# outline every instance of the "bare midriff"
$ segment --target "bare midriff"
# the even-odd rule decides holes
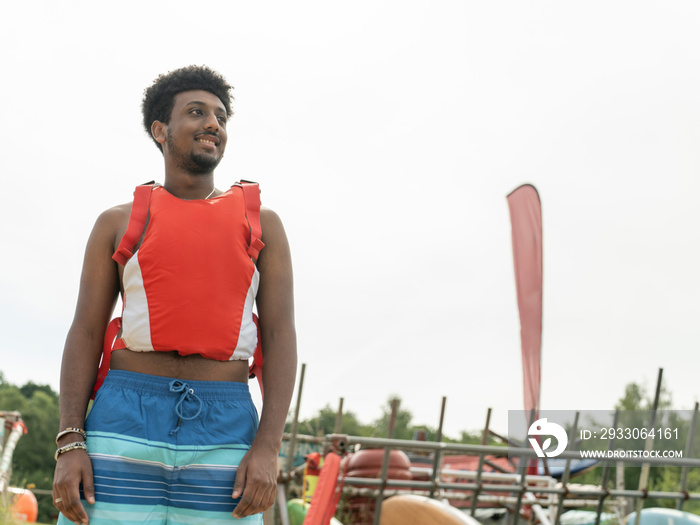
[[[109,368],[165,377],[198,381],[227,381],[247,383],[249,374],[248,360],[220,361],[204,358],[199,355],[182,356],[175,352],[135,352],[127,349],[113,350]]]

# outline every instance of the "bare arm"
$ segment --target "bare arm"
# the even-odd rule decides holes
[[[265,246],[258,259],[260,282],[257,298],[263,353],[264,402],[258,431],[250,450],[239,467],[233,494],[234,499],[242,493],[241,501],[234,511],[234,517],[242,517],[266,510],[274,503],[277,471],[277,459],[282,440],[282,435],[293,391],[297,366],[296,335],[294,321],[293,282],[290,250],[282,223],[277,215],[264,207],[261,211],[261,224]]]
[[[60,386],[60,428],[84,428],[86,410],[96,377],[106,327],[115,306],[119,290],[119,277],[116,263],[111,259],[117,227],[124,218],[121,208],[114,208],[105,212],[98,218],[88,241],[84,259],[75,316],[67,336],[62,360]],[[92,503],[94,499],[94,493],[91,464],[86,453],[80,449],[60,455],[58,459],[54,479],[53,497],[62,499],[57,506],[67,518],[74,522],[87,523],[87,516],[80,502],[78,487],[82,482],[87,500]],[[59,446],[82,440],[80,434],[69,434],[59,439]]]

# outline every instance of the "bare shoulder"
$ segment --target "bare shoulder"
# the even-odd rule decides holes
[[[266,246],[260,253],[259,263],[259,268],[263,268],[272,261],[287,261],[290,257],[287,236],[281,220],[278,214],[271,209],[261,206],[260,214],[260,218],[262,233],[262,240]]]
[[[120,204],[103,211],[98,218],[97,222],[114,223],[120,223],[124,221],[128,221],[132,206],[131,201],[126,203]]]
[[[262,240],[266,246],[261,250],[257,262],[260,278],[259,290],[256,298],[259,317],[266,320],[263,325],[268,330],[272,327],[279,327],[283,325],[293,326],[293,275],[290,249],[285,230],[278,214],[268,208],[261,207],[261,216]]]
[[[113,245],[116,239],[120,239],[123,235],[127,228],[132,205],[133,203],[129,202],[112,207],[104,211],[98,216],[93,229],[93,236],[103,239]]]
[[[278,231],[284,232],[284,230],[281,219],[277,213],[271,209],[264,206],[260,206],[260,219],[263,238],[266,234],[271,234]]]

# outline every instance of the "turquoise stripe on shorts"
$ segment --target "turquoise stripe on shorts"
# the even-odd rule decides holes
[[[238,465],[250,446],[257,430],[258,417],[246,383],[189,381],[115,370],[110,370],[96,397],[85,424],[88,451],[93,467],[96,502],[93,506],[82,500],[92,525],[141,524],[145,525],[220,523],[262,524],[262,513],[235,521],[231,514],[238,502],[231,497]],[[65,525],[71,523],[61,515],[58,524]]]

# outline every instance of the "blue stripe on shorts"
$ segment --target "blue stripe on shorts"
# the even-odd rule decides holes
[[[238,501],[231,498],[238,465],[250,446],[257,430],[258,418],[247,384],[230,382],[188,381],[116,370],[110,370],[96,397],[85,424],[88,452],[92,462],[97,502],[93,506],[83,502],[92,525],[141,524],[187,524],[229,521],[239,523],[263,523],[261,514],[238,520],[233,520],[232,513]],[[71,523],[61,515],[59,524]]]

